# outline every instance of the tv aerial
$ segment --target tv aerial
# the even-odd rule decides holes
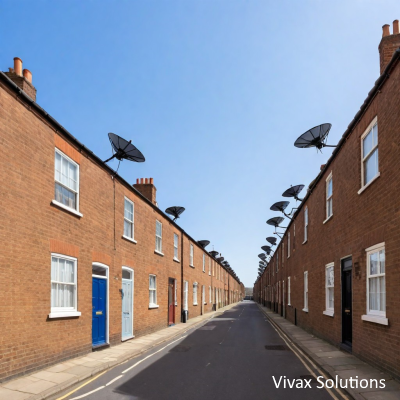
[[[185,211],[185,209],[184,207],[176,206],[172,206],[174,207],[170,207],[165,210],[166,213],[173,216],[174,217],[173,221],[174,221],[179,218],[181,214]]]
[[[283,237],[279,236],[283,234],[284,233],[280,233],[276,231],[277,228],[285,229],[288,227],[283,227],[279,225],[284,221],[284,218],[282,217],[275,217],[268,220],[267,223],[268,224],[275,227],[275,231],[274,234],[278,235],[281,239]]]
[[[332,125],[329,123],[326,123],[319,125],[310,129],[303,134],[295,141],[294,146],[300,148],[305,148],[316,147],[320,152],[323,147],[336,147],[336,145],[330,145],[326,144],[327,138]]]
[[[296,186],[292,186],[288,189],[281,195],[284,197],[294,197],[296,201],[301,201],[304,199],[300,199],[298,196],[298,195],[302,190],[304,187],[304,185],[294,185]]]
[[[273,246],[275,246],[277,241],[278,240],[274,237],[267,237],[266,240]]]
[[[139,162],[144,162],[145,158],[141,152],[131,143],[131,140],[127,141],[121,137],[115,134],[110,132],[108,135],[114,154],[103,163],[105,163],[115,158],[121,161],[125,159],[130,161]]]
[[[202,246],[200,247],[204,248],[210,244],[210,241],[206,240],[201,240],[197,242]]]
[[[219,252],[214,250],[209,252],[211,256],[215,258],[219,253]]]

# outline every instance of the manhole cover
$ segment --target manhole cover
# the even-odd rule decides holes
[[[265,345],[266,350],[286,350],[288,349],[287,346],[283,345]]]
[[[177,346],[176,346],[169,351],[171,352],[187,352],[191,347],[189,346],[179,345]]]

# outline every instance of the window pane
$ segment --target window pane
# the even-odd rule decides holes
[[[61,155],[59,153],[55,153],[55,177],[59,182],[61,179]]]
[[[378,141],[378,128],[377,123],[373,128],[372,130],[373,134],[373,144],[374,146],[377,145]]]
[[[373,142],[372,131],[370,131],[367,136],[363,139],[363,158],[372,150],[373,146]]]
[[[125,279],[131,279],[131,272],[127,270],[123,269],[122,272],[122,278]]]
[[[332,309],[334,308],[334,291],[333,287],[332,287],[328,289],[328,307]]]
[[[364,163],[365,175],[365,180],[364,184],[366,184],[369,182],[377,175],[378,171],[378,149],[375,149],[374,151],[368,158]]]
[[[383,276],[379,278],[380,287],[379,288],[379,295],[380,311],[385,311],[386,309],[386,302],[385,283],[385,277]]]
[[[369,309],[372,310],[378,310],[378,294],[377,296],[378,290],[378,279],[380,278],[370,278],[369,281]]]
[[[133,204],[125,199],[124,217],[130,221],[133,221]]]
[[[51,280],[56,281],[58,280],[58,259],[54,257],[52,257],[51,272]]]
[[[327,193],[327,197],[330,197],[332,194],[332,179],[330,179],[328,183]]]
[[[76,209],[76,196],[75,194],[64,187],[57,183],[55,183],[55,200],[71,208]]]
[[[152,289],[155,289],[156,285],[155,287],[155,276],[152,276],[152,274],[149,278],[149,285],[151,286],[148,286]]]
[[[385,273],[385,251],[383,250],[382,249],[379,253],[380,269],[380,273]]]
[[[76,166],[71,163],[67,163],[69,164],[69,178],[68,187],[76,191],[77,189],[77,170]]]
[[[374,275],[379,273],[378,266],[378,253],[372,253],[374,254],[370,254],[370,275]]]

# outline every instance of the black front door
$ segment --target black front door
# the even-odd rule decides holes
[[[342,261],[342,342],[350,347],[352,344],[352,258],[347,258]]]

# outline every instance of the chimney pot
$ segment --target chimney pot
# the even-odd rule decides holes
[[[150,178],[150,184],[153,184],[153,178]]]
[[[142,178],[140,178],[140,184],[143,184],[144,183],[144,179]]]
[[[136,184],[139,184],[139,178],[136,179]]]
[[[385,25],[384,24],[382,28],[383,30],[382,37],[390,36],[390,25],[386,24]]]
[[[398,34],[400,33],[399,28],[399,20],[394,20],[393,23],[393,34]]]
[[[28,69],[24,69],[23,71],[23,75],[28,82],[31,83],[32,83],[32,74]]]
[[[14,59],[14,69],[15,73],[19,76],[22,76],[22,60],[20,58],[16,57]]]

